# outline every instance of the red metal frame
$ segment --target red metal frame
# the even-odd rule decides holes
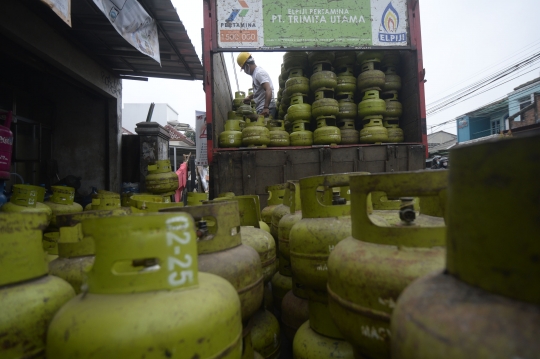
[[[409,28],[411,40],[411,46],[417,53],[417,65],[418,72],[417,76],[418,80],[418,91],[421,119],[420,123],[422,134],[422,143],[425,147],[426,159],[429,156],[428,151],[427,132],[426,115],[425,92],[424,86],[425,74],[425,70],[423,66],[423,59],[421,35],[420,17],[419,0],[413,0],[408,3]]]
[[[214,140],[213,111],[213,85],[212,43],[214,40],[215,27],[215,22],[213,19],[215,16],[215,2],[212,0],[205,0],[203,3],[203,22],[204,26],[203,31],[203,62],[204,72],[203,87],[205,92],[206,104],[206,120],[208,132],[210,136],[207,140],[207,157],[210,165],[213,161],[214,148],[213,144]]]

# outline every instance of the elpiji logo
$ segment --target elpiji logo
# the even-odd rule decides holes
[[[249,6],[246,2],[245,0],[238,0],[238,2],[242,8],[243,9],[233,9],[231,13],[227,19],[226,22],[230,22],[234,21],[237,16],[241,17],[245,17],[249,11]]]
[[[399,15],[395,8],[393,7],[391,1],[387,6],[385,10],[382,15],[381,22],[381,27],[379,31],[379,41],[384,42],[402,42],[407,41],[407,37],[406,33],[397,33],[398,28],[400,19],[399,20]]]

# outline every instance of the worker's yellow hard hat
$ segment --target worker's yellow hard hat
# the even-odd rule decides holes
[[[251,55],[249,52],[241,52],[237,57],[237,61],[238,65],[242,68],[243,67],[245,63]]]

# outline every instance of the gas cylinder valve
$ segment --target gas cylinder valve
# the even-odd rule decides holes
[[[401,202],[400,209],[399,213],[400,219],[408,224],[413,223],[416,218],[416,214],[414,208],[414,198],[410,197],[402,197],[400,198]]]

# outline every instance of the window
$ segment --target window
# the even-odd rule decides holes
[[[500,121],[500,119],[496,119],[498,120],[491,120],[491,134],[499,134],[501,130]]]

